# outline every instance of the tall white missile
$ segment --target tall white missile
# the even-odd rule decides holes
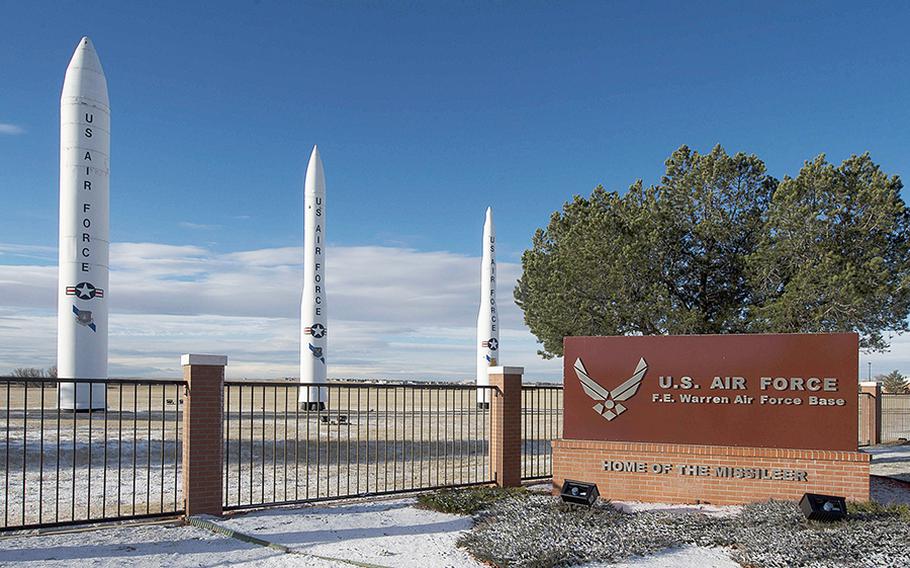
[[[306,172],[304,195],[304,281],[301,305],[301,330],[299,403],[301,407],[318,410],[325,408],[327,400],[327,388],[318,386],[326,384],[327,322],[325,280],[325,199],[326,193],[323,167],[318,148],[314,146]]]
[[[496,305],[496,273],[495,250],[495,232],[492,215],[492,210],[488,206],[483,229],[481,275],[481,284],[480,305],[477,323],[477,367],[476,382],[478,386],[489,386],[488,368],[499,364],[499,330],[498,313]],[[477,402],[480,407],[489,405],[489,391],[485,389],[478,389],[477,396]]]
[[[106,79],[99,59],[89,38],[82,37],[67,68],[61,98],[59,252],[57,367],[59,378],[108,379],[109,231],[110,111]],[[60,404],[62,409],[79,410],[105,408],[105,384],[66,384],[60,385]]]

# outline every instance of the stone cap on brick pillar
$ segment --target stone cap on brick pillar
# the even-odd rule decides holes
[[[505,375],[523,375],[524,371],[524,367],[512,366],[492,366],[488,368],[488,374]]]
[[[227,366],[227,356],[221,355],[197,354],[183,354],[181,357],[181,366],[195,365],[214,366]]]

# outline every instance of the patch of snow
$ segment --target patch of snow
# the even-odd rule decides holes
[[[329,568],[338,565],[326,561],[288,554],[218,535],[189,526],[138,525],[59,533],[12,537],[0,539],[0,567],[12,567],[61,568],[84,564],[104,568],[119,568],[127,564],[132,568],[150,568],[164,566],[171,568],[186,568],[202,566],[241,565],[274,568],[296,566],[310,568]]]
[[[650,556],[631,559],[615,564],[593,563],[585,564],[582,568],[741,568],[740,564],[732,560],[722,548],[688,547],[680,549],[670,549]]]
[[[699,513],[713,517],[727,517],[736,516],[743,508],[739,506],[721,506],[706,504],[678,504],[650,503],[631,501],[611,501],[610,504],[617,509],[625,513],[642,512],[650,511],[663,512],[675,514],[684,514]]]
[[[872,455],[871,472],[874,475],[887,476],[892,477],[906,481],[910,481],[910,445],[881,445],[864,448],[861,450]]]
[[[884,505],[897,504],[910,504],[910,482],[886,477],[882,477],[872,476],[870,484],[870,491],[872,500]]]
[[[472,559],[469,554],[455,547],[456,540],[473,525],[470,517],[446,514],[414,508],[415,499],[396,499],[333,505],[259,511],[220,521],[220,525],[273,542],[287,546],[299,552],[404,568],[444,567],[461,568],[479,568],[483,565]]]

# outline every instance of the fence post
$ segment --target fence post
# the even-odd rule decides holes
[[[498,487],[516,487],[521,485],[521,454],[522,442],[521,421],[522,403],[521,396],[523,367],[514,367],[493,366],[488,369],[489,385],[498,389],[492,394],[491,405],[491,447],[490,451],[491,475]]]
[[[183,414],[183,450],[182,454],[184,507],[186,517],[202,514],[221,516],[223,512],[223,486],[222,471],[224,369],[227,363],[227,356],[211,355],[183,354],[181,359],[186,387]]]
[[[871,415],[866,421],[870,432],[870,445],[880,444],[882,436],[882,387],[880,382],[862,382],[860,385],[860,392],[871,395],[873,400]]]

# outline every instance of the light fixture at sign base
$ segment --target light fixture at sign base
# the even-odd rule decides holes
[[[565,479],[560,494],[561,499],[565,502],[576,504],[585,505],[589,507],[593,505],[600,495],[596,484]]]
[[[846,515],[846,502],[844,497],[805,493],[799,502],[799,506],[804,515],[810,520],[827,521],[833,521],[842,520]]]

